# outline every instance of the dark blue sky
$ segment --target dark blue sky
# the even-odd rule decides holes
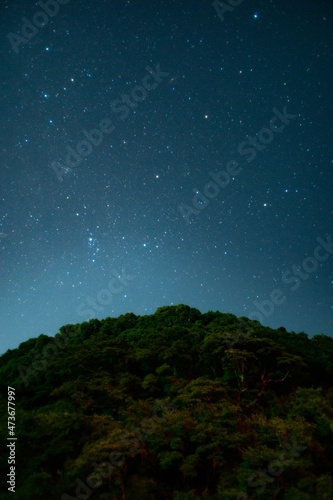
[[[138,315],[153,314],[158,306],[183,303],[205,312],[212,309],[250,317],[272,327],[284,326],[290,331],[333,335],[332,155],[332,80],[333,6],[331,1],[246,0],[227,10],[218,3],[199,1],[83,1],[49,2],[5,1],[1,3],[1,158],[0,257],[1,261],[0,306],[0,352],[17,347],[21,342],[44,333],[53,336],[62,325],[133,312]]]

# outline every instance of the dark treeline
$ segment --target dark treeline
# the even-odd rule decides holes
[[[96,319],[81,324],[64,326],[54,338],[43,335],[29,340],[0,356],[1,414],[1,437],[7,438],[7,386],[15,387],[16,417],[16,494],[3,487],[1,498],[21,500],[56,499],[69,500],[75,498],[85,499],[168,500],[220,499],[333,500],[333,339],[322,334],[309,339],[305,333],[289,333],[282,327],[276,330],[263,326],[258,322],[218,312],[202,313],[186,305],[160,307],[153,315],[139,316],[129,313],[116,318]],[[9,470],[8,453],[1,453],[1,478],[6,478]]]

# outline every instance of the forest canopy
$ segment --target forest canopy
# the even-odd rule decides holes
[[[139,316],[129,313],[115,318],[95,319],[79,324],[63,326],[55,337],[41,335],[20,344],[17,349],[9,350],[0,357],[1,413],[1,436],[7,437],[7,386],[15,388],[16,413],[15,432],[17,438],[15,463],[17,480],[15,496],[18,500],[91,498],[96,499],[158,500],[235,499],[331,500],[333,496],[333,338],[319,334],[310,339],[305,333],[287,332],[285,328],[271,329],[247,318],[213,311],[205,313],[185,305],[159,307],[153,315]],[[5,453],[0,462],[2,478],[8,475],[8,457]],[[1,494],[4,500],[13,498],[7,489]]]

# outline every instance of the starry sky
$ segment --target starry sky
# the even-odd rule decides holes
[[[227,2],[163,0],[114,0],[29,2],[25,0],[1,1],[1,72],[0,295],[0,352],[15,348],[22,342],[40,334],[55,335],[62,325],[133,312],[138,315],[153,314],[159,306],[185,304],[203,311],[216,310],[254,319],[274,328],[284,326],[289,331],[333,335],[333,239],[331,194],[333,157],[331,144],[332,90],[333,5],[330,0],[244,0]]]

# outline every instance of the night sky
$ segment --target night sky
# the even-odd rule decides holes
[[[274,328],[284,326],[289,331],[333,335],[332,154],[332,83],[333,3],[329,0],[235,0],[228,2],[156,0],[30,1],[1,1],[1,122],[0,245],[1,272],[0,295],[0,352],[15,348],[22,342],[40,334],[55,335],[62,325],[133,312],[138,315],[153,314],[159,306],[185,304],[203,311],[214,310],[249,317]]]

